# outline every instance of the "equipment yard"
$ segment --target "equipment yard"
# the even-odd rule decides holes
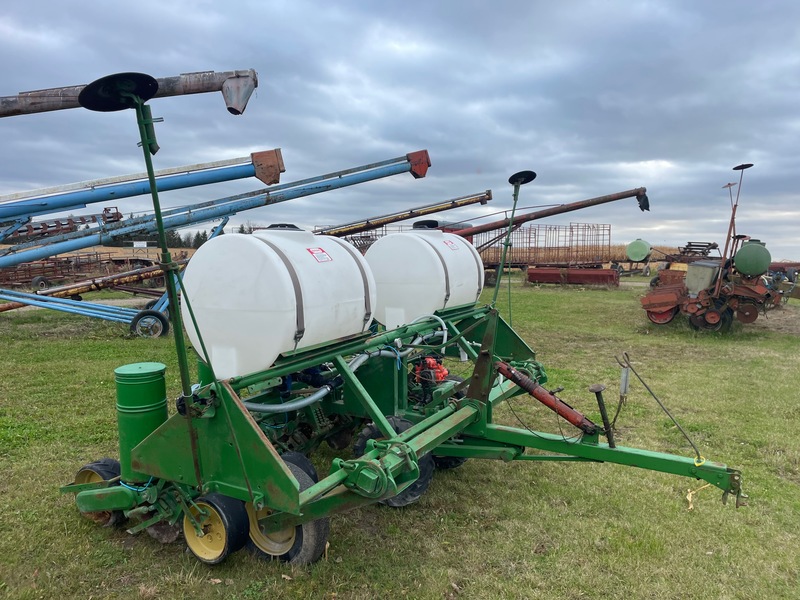
[[[620,373],[615,359],[624,353],[709,461],[718,459],[742,471],[750,505],[738,509],[720,504],[721,491],[700,481],[612,464],[549,462],[522,464],[470,459],[458,469],[437,469],[429,488],[415,504],[399,509],[376,504],[331,516],[329,546],[320,561],[306,568],[265,561],[245,551],[234,554],[213,568],[198,562],[181,540],[164,545],[145,532],[131,536],[121,527],[99,527],[76,510],[74,496],[59,493],[79,464],[119,455],[113,371],[120,365],[147,360],[165,363],[169,414],[181,389],[174,346],[170,338],[139,338],[122,325],[37,309],[0,314],[0,341],[4,349],[0,386],[0,508],[2,515],[0,594],[12,598],[494,598],[796,598],[800,573],[800,443],[786,422],[800,410],[796,376],[800,369],[800,301],[794,299],[750,325],[734,324],[730,333],[694,332],[683,319],[655,327],[637,305],[646,288],[631,285],[614,289],[528,285],[517,275],[510,285],[503,280],[497,305],[506,319],[509,293],[513,304],[513,327],[546,367],[551,382],[566,387],[560,396],[597,423],[600,419],[589,384],[603,383],[610,410],[616,407]],[[616,428],[617,444],[692,457],[691,447],[639,382],[633,380]],[[496,423],[572,437],[576,430],[529,396],[516,396],[495,407]],[[322,476],[333,457],[352,458],[350,448],[335,451],[323,445],[312,457]],[[490,302],[493,289],[485,289],[480,302]]]

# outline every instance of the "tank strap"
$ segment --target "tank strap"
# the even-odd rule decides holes
[[[368,276],[363,264],[359,257],[356,249],[348,243],[336,237],[330,236],[331,240],[335,241],[347,251],[353,258],[360,272],[364,289],[365,308],[365,312],[362,329],[362,333],[372,320],[372,309],[370,297],[370,293]]]
[[[294,289],[296,305],[296,330],[294,338],[295,348],[304,335],[305,331],[304,314],[304,306],[302,290],[297,272],[291,262],[281,249],[269,241],[260,237],[259,239],[274,251],[283,263],[290,277]]]
[[[451,293],[449,273],[447,265],[444,258],[435,244],[434,244],[424,236],[417,236],[427,243],[433,250],[436,255],[439,259],[444,272],[445,284],[445,294],[444,303],[441,308],[445,308],[450,297]]]
[[[465,241],[465,245],[470,252],[476,264],[476,271],[477,277],[476,294],[475,301],[477,302],[480,296],[482,290],[481,279],[484,269],[484,265],[479,253],[474,248],[467,240],[463,240]]]

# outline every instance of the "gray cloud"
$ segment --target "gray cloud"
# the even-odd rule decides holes
[[[570,202],[646,185],[653,210],[641,214],[632,199],[550,219],[551,223],[588,222],[611,223],[614,244],[642,237],[656,244],[682,244],[690,240],[724,241],[731,204],[723,184],[738,180],[731,167],[744,161],[757,164],[745,175],[737,229],[766,241],[775,258],[800,259],[794,230],[799,212],[794,176],[798,162],[800,63],[796,2],[604,2],[418,2],[388,3],[275,1],[215,3],[210,2],[58,3],[47,0],[27,5],[13,4],[0,10],[0,52],[8,58],[0,94],[89,82],[114,71],[143,71],[160,78],[199,70],[257,69],[260,84],[243,117],[228,116],[218,94],[153,100],[161,150],[154,159],[156,169],[224,159],[281,146],[286,164],[285,182],[383,160],[426,147],[434,164],[424,180],[399,176],[240,214],[232,222],[295,222],[304,226],[335,224],[492,189],[494,203],[443,214],[448,219],[470,219],[511,206],[510,173],[533,168],[540,176],[520,194],[522,206]],[[99,114],[73,110],[0,119],[3,138],[0,194],[144,170],[132,113]],[[161,199],[170,207],[260,188],[255,180],[166,193]],[[124,213],[148,210],[147,198],[119,201]]]

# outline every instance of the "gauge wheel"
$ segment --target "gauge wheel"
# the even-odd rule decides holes
[[[166,335],[169,331],[169,322],[166,316],[159,311],[146,309],[141,311],[135,315],[130,324],[130,329],[133,334],[143,337],[161,337]]]
[[[289,527],[281,531],[266,533],[259,527],[258,520],[267,517],[271,512],[269,508],[256,511],[252,503],[248,501],[245,505],[248,519],[249,535],[247,547],[250,552],[265,560],[277,560],[294,565],[309,565],[320,559],[326,548],[330,525],[327,517]],[[315,484],[309,475],[297,465],[287,461],[287,467],[298,481],[300,493]]]
[[[120,476],[120,462],[111,458],[104,458],[85,465],[80,468],[75,476],[74,484],[98,483],[102,481],[110,481]],[[83,516],[104,527],[110,527],[124,521],[124,516],[122,511],[113,511],[81,512]],[[117,481],[111,485],[118,485]]]
[[[298,467],[302,470],[316,483],[319,481],[317,470],[311,460],[303,453],[293,451],[289,451],[281,455],[281,457],[286,463],[290,463]]]
[[[405,488],[402,492],[392,497],[379,501],[385,505],[395,508],[403,507],[418,501],[430,485],[435,468],[435,463],[431,453],[418,458],[419,474],[418,479]],[[375,423],[371,422],[361,432],[357,438],[353,448],[354,456],[359,457],[364,455],[368,439],[381,440],[385,438]],[[409,420],[390,415],[387,419],[397,433],[402,433],[414,425]]]
[[[249,522],[244,503],[239,500],[221,494],[214,493],[195,499],[190,509],[193,519],[201,522],[202,536],[195,528],[188,514],[183,517],[183,533],[188,548],[199,561],[210,565],[219,564],[232,553],[244,547],[248,539]]]

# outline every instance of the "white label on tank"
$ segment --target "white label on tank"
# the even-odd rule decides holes
[[[318,263],[328,262],[332,261],[332,257],[323,249],[318,247],[316,248],[307,248],[307,250],[315,259]]]
[[[454,241],[450,240],[444,240],[444,244],[446,244],[451,250],[455,251],[460,250],[458,246]]]

